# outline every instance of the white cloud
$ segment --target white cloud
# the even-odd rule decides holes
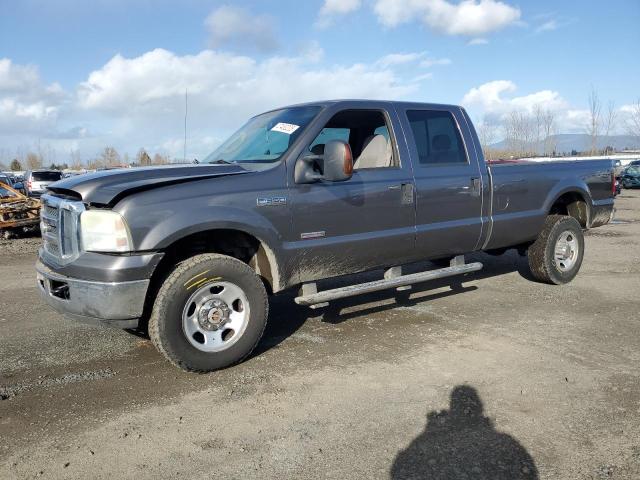
[[[532,115],[537,107],[554,112],[556,117],[556,123],[560,132],[565,133],[584,133],[589,117],[589,110],[572,107],[557,91],[549,90],[543,90],[520,96],[513,95],[518,89],[514,82],[506,80],[495,80],[469,90],[462,99],[462,103],[472,114],[475,119],[485,118],[489,122],[498,124],[512,112],[520,112]]]
[[[559,26],[558,22],[554,19],[551,19],[546,21],[537,27],[535,30],[536,33],[540,33],[546,31],[551,31],[556,30]]]
[[[529,113],[533,112],[534,108],[539,105],[547,109],[558,110],[567,106],[566,102],[557,91],[543,90],[530,94],[522,96],[509,96],[517,90],[517,86],[514,82],[506,80],[495,80],[471,89],[466,93],[462,100],[463,105],[470,107],[477,107],[481,109],[484,114],[495,115],[503,115],[515,110]]]
[[[360,8],[361,4],[361,0],[325,0],[323,5],[320,11],[320,15],[325,15],[346,14],[354,11]]]
[[[273,27],[274,20],[269,15],[256,15],[243,8],[225,5],[213,10],[205,21],[210,37],[210,44],[211,48],[228,47],[234,47],[254,49],[258,51],[267,52],[277,49],[278,43]]]
[[[426,80],[430,80],[434,77],[432,72],[426,72],[428,73],[421,74],[414,77],[411,80],[412,83],[418,83]]]
[[[639,99],[638,103],[632,104],[628,104],[622,105],[619,109],[619,111],[623,113],[628,114],[634,113],[640,110],[640,101]]]
[[[324,66],[315,63],[317,55],[302,55],[291,57],[276,56],[260,61],[244,56],[207,50],[194,55],[180,56],[161,48],[133,58],[117,55],[101,68],[91,73],[78,89],[78,104],[88,113],[110,118],[113,125],[113,136],[141,145],[164,145],[172,155],[181,156],[182,148],[177,148],[166,138],[178,138],[182,130],[185,89],[188,89],[189,106],[188,135],[192,146],[202,145],[202,150],[191,153],[204,154],[205,146],[201,139],[206,136],[224,136],[253,114],[272,108],[300,102],[332,98],[351,98],[355,97],[396,99],[405,98],[418,89],[419,80],[401,78],[390,65],[383,67],[379,63]]]
[[[476,38],[472,39],[466,44],[470,46],[479,45],[485,45],[489,43],[489,42],[487,39],[483,38]]]
[[[535,16],[531,19],[538,25],[534,29],[534,33],[537,34],[554,31],[572,24],[576,22],[576,18],[570,18],[558,16],[554,13],[544,13]]]
[[[387,67],[397,65],[402,65],[415,62],[422,58],[427,53],[423,52],[412,52],[410,53],[394,53],[386,55],[377,60],[376,64],[382,67]]]
[[[312,63],[317,63],[321,61],[324,57],[325,53],[319,42],[315,41],[311,41],[301,46],[299,50],[300,56]]]
[[[19,65],[13,64],[11,60],[3,57],[0,61],[0,92],[5,93],[11,93],[22,92],[40,85],[40,80],[39,75],[36,67],[31,65]]]
[[[425,51],[421,52],[395,53],[386,55],[378,59],[374,64],[384,68],[394,66],[413,64],[417,64],[418,67],[425,68],[430,68],[436,66],[444,66],[452,64],[452,61],[448,58],[440,58],[428,57],[428,52]]]
[[[357,10],[361,7],[361,0],[325,0],[320,10],[316,26],[323,28],[330,26],[337,16],[345,15],[353,12]]]
[[[42,135],[49,134],[54,128],[61,107],[65,99],[65,95],[59,84],[55,83],[48,85],[43,84],[36,66],[14,64],[9,58],[1,58],[0,63],[0,129],[1,135],[5,135],[17,133],[34,133]]]
[[[420,62],[420,66],[424,68],[429,68],[433,66],[446,66],[452,64],[452,61],[448,58],[426,58]]]
[[[380,22],[387,27],[395,27],[401,24],[416,20],[420,21],[428,27],[448,35],[459,35],[476,37],[499,30],[518,21],[521,15],[519,8],[511,6],[504,2],[496,0],[464,0],[459,3],[452,3],[446,0],[376,0],[374,10]]]

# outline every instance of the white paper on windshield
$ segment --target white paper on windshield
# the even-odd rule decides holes
[[[272,131],[284,133],[290,135],[298,129],[300,127],[297,125],[288,123],[284,123],[280,122],[275,125],[271,130]]]

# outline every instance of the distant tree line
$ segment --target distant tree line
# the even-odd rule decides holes
[[[478,127],[478,134],[486,158],[492,160],[504,158],[520,158],[534,156],[556,156],[566,152],[557,152],[556,138],[557,132],[557,113],[538,104],[531,112],[523,110],[514,110],[501,117],[497,122],[485,117]],[[597,91],[592,87],[588,97],[588,113],[584,131],[589,136],[589,148],[584,152],[571,151],[572,155],[584,154],[588,155],[611,154],[615,150],[610,146],[599,148],[599,140],[610,135],[621,126],[631,136],[637,138],[640,144],[640,99],[625,110],[626,118],[620,123],[619,113],[614,102],[610,100],[604,108]],[[495,149],[496,141],[500,138],[504,139],[505,148]]]
[[[58,170],[71,169],[75,170],[109,168],[127,166],[135,167],[140,166],[163,165],[172,163],[172,159],[166,155],[155,153],[152,157],[143,147],[139,150],[133,162],[130,159],[128,154],[121,155],[113,146],[107,146],[95,157],[83,162],[79,152],[75,150],[70,151],[68,162],[58,162],[50,151],[50,156],[40,151],[38,152],[29,151],[25,154],[19,153],[6,163],[0,161],[0,170],[22,171],[27,170],[33,170],[45,168]]]

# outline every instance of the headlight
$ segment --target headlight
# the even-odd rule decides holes
[[[106,210],[87,210],[81,213],[80,221],[81,243],[84,251],[99,252],[127,252],[131,250],[132,242],[128,227],[123,217],[119,214],[115,212]]]

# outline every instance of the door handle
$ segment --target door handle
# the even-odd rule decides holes
[[[471,177],[472,196],[474,196],[479,197],[481,192],[481,185],[480,178],[474,177],[472,179]]]
[[[392,191],[401,190],[401,204],[406,205],[413,204],[414,200],[414,189],[412,183],[404,183],[397,185],[392,185],[388,186],[388,190],[394,190]]]
[[[406,205],[412,205],[414,202],[414,188],[412,183],[402,183],[401,186],[402,193],[401,204]]]

